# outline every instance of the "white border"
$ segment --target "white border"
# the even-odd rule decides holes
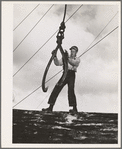
[[[1,134],[2,132],[1,139],[1,147],[8,148],[12,147],[13,148],[17,148],[15,147],[22,148],[35,148],[33,147],[40,148],[40,147],[47,148],[93,148],[91,147],[100,148],[98,147],[107,148],[119,148],[121,143],[120,134],[118,136],[118,144],[58,144],[32,144],[12,144],[12,91],[13,85],[12,87],[13,78],[12,80],[13,72],[13,35],[12,30],[13,32],[13,4],[18,3],[39,3],[39,1],[30,2],[26,1],[27,2],[21,1],[23,2],[8,1],[10,2],[2,2],[2,42],[1,40],[2,48],[1,56],[2,65],[1,70],[2,68],[2,77],[1,81],[2,85],[2,92],[1,111],[1,117],[2,121],[1,126]],[[100,1],[100,2],[93,1],[83,2],[85,1],[79,2],[74,2],[76,1],[71,2],[67,1],[69,2],[64,1],[60,2],[53,1],[51,2],[40,2],[46,4],[48,3],[49,4],[55,3],[53,4],[66,4],[64,3],[71,4],[97,4],[102,4],[106,5],[111,3],[112,4],[116,4],[120,6],[121,3],[119,2],[113,2],[108,1],[104,2]],[[120,105],[118,116],[119,116],[118,121],[119,122],[118,131],[119,132],[121,132],[121,127],[120,123],[121,119],[121,107]],[[121,30],[119,26],[119,31],[121,34]],[[119,82],[120,80],[120,75],[119,77]],[[120,93],[121,89],[120,91],[119,89],[119,95]],[[119,15],[121,16],[121,12]],[[119,102],[121,103],[121,99]],[[120,40],[119,43],[121,44]],[[121,8],[118,9],[121,10]],[[121,72],[120,69],[119,72]]]

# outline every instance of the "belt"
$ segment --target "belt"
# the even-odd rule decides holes
[[[77,71],[73,70],[68,69],[68,72],[75,72]]]

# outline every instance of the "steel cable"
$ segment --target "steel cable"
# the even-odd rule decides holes
[[[83,55],[96,45],[108,36],[118,28],[120,26],[118,26],[115,28],[107,34],[96,43],[86,51],[79,56],[80,57]],[[13,106],[13,108],[16,106],[28,97],[41,87],[40,85],[38,88],[37,88],[32,92],[24,98],[18,102],[18,103]],[[61,70],[57,73],[47,81],[45,82],[47,83],[49,81],[61,72],[63,70]]]
[[[20,23],[21,25],[23,21],[35,10],[40,4],[38,4],[26,17],[13,29],[14,32],[20,25]]]
[[[14,53],[16,50],[26,38],[32,31],[38,24],[44,17],[49,11],[53,6],[54,5],[52,5],[41,18],[34,26],[28,33],[17,46],[13,51]]]
[[[58,30],[44,43],[31,57],[25,62],[26,63],[22,65],[19,69],[13,76],[14,77],[26,64],[39,52],[47,43],[48,42],[49,42],[52,37],[58,32]],[[67,22],[80,8],[84,5],[82,5],[69,17],[66,21]]]

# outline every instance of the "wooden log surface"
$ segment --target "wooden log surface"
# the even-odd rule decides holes
[[[118,142],[118,114],[108,113],[90,113],[80,112],[76,114],[72,114],[68,112],[52,112],[48,113],[40,111],[38,111],[18,110],[14,109],[13,112],[13,143],[45,143],[58,144],[62,143],[79,144],[117,144]]]

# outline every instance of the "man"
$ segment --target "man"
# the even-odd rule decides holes
[[[76,57],[78,50],[79,49],[75,46],[73,46],[70,48],[71,52],[69,57],[68,55],[68,70],[66,78],[63,83],[59,87],[58,83],[55,86],[50,96],[48,101],[49,107],[45,109],[42,109],[42,111],[52,111],[57,98],[59,94],[63,87],[67,84],[68,86],[68,96],[69,106],[72,106],[73,108],[73,109],[69,111],[72,112],[77,112],[77,106],[75,93],[74,89],[75,85],[75,74],[77,70],[77,66],[78,67],[80,62],[80,58]],[[59,61],[56,55],[54,59],[54,64],[57,66],[62,66],[63,64],[63,62],[61,58]],[[55,51],[56,50],[52,51],[55,52]],[[57,81],[59,82],[61,80]]]

